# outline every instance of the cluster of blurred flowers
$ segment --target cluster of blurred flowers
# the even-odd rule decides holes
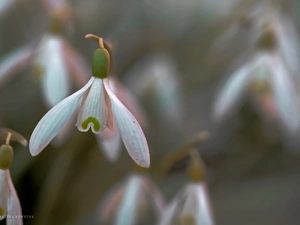
[[[49,110],[36,126],[29,141],[30,154],[37,155],[50,143],[60,148],[72,134],[75,124],[79,131],[85,132],[91,129],[95,135],[99,146],[106,158],[114,164],[118,160],[123,143],[132,159],[140,166],[146,168],[150,167],[150,156],[147,141],[142,129],[147,127],[147,116],[136,98],[149,90],[153,95],[153,101],[158,114],[170,123],[181,121],[183,113],[180,80],[174,59],[167,53],[155,52],[136,65],[138,73],[133,67],[131,74],[139,74],[129,81],[136,89],[134,94],[111,73],[111,55],[114,49],[101,38],[94,35],[86,36],[97,41],[99,48],[95,51],[92,62],[92,71],[88,67],[84,59],[68,42],[63,35],[64,30],[72,25],[72,10],[66,1],[42,0],[49,17],[49,30],[43,33],[39,39],[16,49],[0,60],[0,79],[1,85],[20,70],[31,65],[40,80],[44,103]],[[245,41],[247,48],[242,58],[233,63],[235,68],[230,71],[230,77],[220,89],[212,110],[214,121],[219,122],[235,116],[245,100],[249,100],[257,113],[263,120],[274,122],[283,133],[294,135],[300,132],[300,80],[298,76],[299,66],[299,39],[293,22],[286,11],[280,9],[275,1],[263,1],[252,5],[235,18],[232,23],[216,43],[217,49],[221,49],[243,29],[248,29],[249,35]],[[101,202],[97,216],[99,223],[112,223],[118,225],[132,225],[146,218],[152,211],[158,225],[191,225],[213,225],[214,221],[204,175],[204,165],[196,149],[185,148],[184,155],[191,155],[187,170],[190,180],[169,204],[165,204],[163,196],[151,177],[139,167],[129,173],[122,183],[116,184]],[[13,157],[13,151],[9,140],[15,140],[26,146],[26,140],[14,131],[3,129],[0,134],[5,134],[6,142],[0,149],[0,218],[10,215],[21,215],[21,207],[9,173],[9,166]],[[0,7],[0,18],[16,1],[6,0]],[[20,217],[7,217],[7,224],[22,224]],[[79,90],[72,94],[74,83]]]
[[[220,121],[232,116],[239,110],[246,99],[249,99],[258,115],[265,121],[275,122],[284,133],[294,134],[299,132],[300,119],[299,102],[299,78],[298,74],[299,68],[299,40],[295,25],[289,13],[280,8],[276,1],[262,1],[252,5],[247,10],[242,12],[228,29],[221,37],[216,45],[220,47],[228,42],[246,28],[248,36],[244,41],[247,47],[241,58],[234,63],[234,67],[228,80],[221,89],[219,94],[216,100],[213,114],[216,121]]]

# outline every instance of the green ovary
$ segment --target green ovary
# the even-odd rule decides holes
[[[0,148],[0,169],[5,170],[7,170],[9,167],[13,159],[13,150],[11,146],[7,145],[2,145]]]
[[[82,123],[82,127],[83,129],[87,129],[90,122],[91,123],[94,125],[94,129],[96,132],[100,130],[101,126],[98,120],[94,117],[89,117]]]

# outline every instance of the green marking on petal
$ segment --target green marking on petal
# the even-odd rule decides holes
[[[5,210],[4,209],[0,207],[0,217],[3,217],[5,214]]]
[[[94,129],[96,132],[100,130],[101,126],[98,120],[94,117],[88,117],[82,124],[82,128],[84,129],[88,129],[87,128],[89,124],[89,123],[93,123],[94,125]]]

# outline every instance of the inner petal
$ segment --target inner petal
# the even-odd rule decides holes
[[[77,126],[80,131],[85,132],[89,130],[90,127],[94,133],[99,133],[105,129],[107,125],[107,107],[105,103],[105,95],[104,91],[103,80],[101,79],[95,79],[87,96],[83,104],[80,109],[77,121]]]

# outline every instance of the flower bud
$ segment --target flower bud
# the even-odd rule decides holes
[[[13,157],[13,150],[11,146],[9,145],[2,145],[0,148],[0,169],[5,170],[7,170],[9,167],[12,161]]]

